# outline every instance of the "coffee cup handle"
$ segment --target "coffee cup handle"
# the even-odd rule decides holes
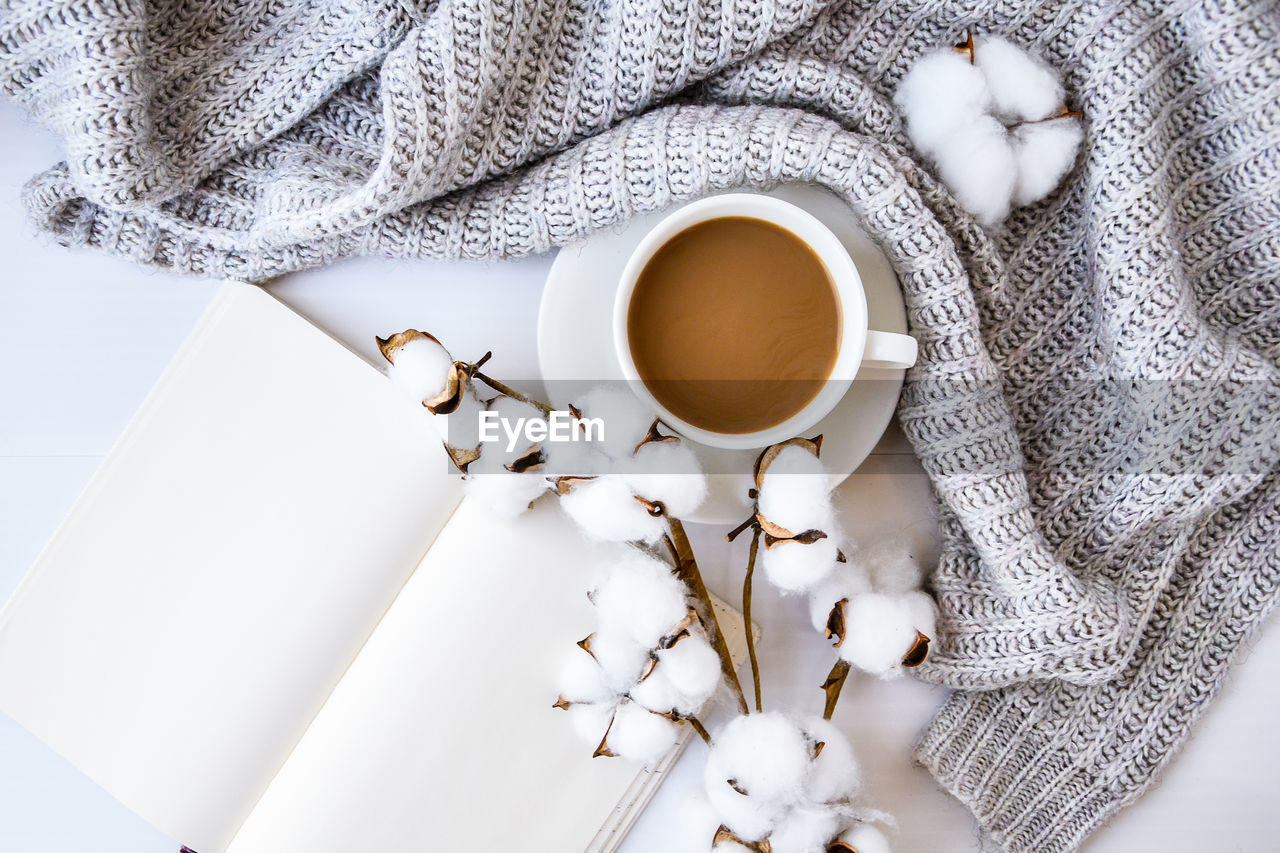
[[[910,335],[868,330],[861,367],[889,369],[908,369],[916,363],[918,351],[917,341]]]

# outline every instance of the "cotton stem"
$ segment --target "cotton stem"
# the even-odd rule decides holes
[[[687,722],[692,726],[706,744],[710,746],[712,741],[709,733],[703,724],[699,721],[697,717],[691,715],[683,718]]]
[[[743,611],[746,630],[746,641],[751,667],[754,690],[756,712],[762,712],[762,691],[759,665],[756,653],[752,625],[753,578],[761,531],[757,525],[753,530],[743,588]]]
[[[726,541],[731,543],[744,531],[754,526],[758,526],[758,522],[754,514],[753,514],[724,536]]]
[[[501,381],[492,378],[479,370],[492,356],[491,350],[473,364],[464,364],[464,369],[468,377],[479,380],[501,394],[536,407],[544,414],[550,414],[553,408],[549,405],[515,390]]]
[[[690,543],[679,519],[668,516],[669,546],[676,555],[678,575],[694,595],[694,606],[707,629],[709,641],[720,657],[722,674],[735,690],[741,713],[749,713],[748,704],[736,671],[707,589],[700,572]],[[745,628],[750,633],[750,622]]]

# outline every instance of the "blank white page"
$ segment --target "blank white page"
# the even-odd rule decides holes
[[[156,827],[202,853],[218,853],[229,842],[456,505],[461,493],[423,411],[398,395],[379,372],[256,287],[232,283],[223,288],[0,616],[0,707]]]
[[[591,566],[623,546],[589,546],[556,507],[542,503],[514,522],[494,522],[474,501],[462,503],[234,841],[229,853],[352,853],[356,851],[407,851],[571,853],[588,849],[615,807],[628,807],[627,793],[646,770],[622,759],[590,757],[595,745],[580,741],[566,712],[554,709],[559,673],[569,655],[581,653],[574,644],[594,629],[594,615],[586,598]],[[599,849],[613,849],[615,838]]]

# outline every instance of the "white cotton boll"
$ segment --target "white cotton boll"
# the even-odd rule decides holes
[[[861,670],[883,678],[893,678],[901,674],[901,661],[915,643],[917,631],[915,620],[917,613],[907,597],[876,593],[869,593],[850,600],[845,609],[845,639],[839,650],[841,658]]]
[[[787,804],[780,800],[769,800],[738,793],[727,781],[727,777],[718,776],[714,778],[710,775],[711,763],[704,766],[704,780],[708,797],[722,824],[743,840],[749,842],[759,841],[769,834],[777,821],[787,809]]]
[[[567,710],[575,731],[582,740],[594,748],[600,744],[610,726],[616,707],[614,702],[604,702],[589,704],[571,704]]]
[[[692,790],[677,798],[675,806],[667,817],[667,822],[682,838],[713,839],[718,832],[721,821],[704,794],[696,790]]]
[[[834,538],[829,536],[811,543],[805,543],[785,540],[777,542],[760,552],[762,566],[767,577],[772,584],[787,592],[803,592],[824,580],[838,564],[837,557],[838,549]]]
[[[891,853],[890,847],[885,837],[878,829],[867,823],[859,823],[839,836],[839,840],[859,853]]]
[[[843,733],[832,723],[819,717],[811,717],[804,721],[802,727],[811,742],[822,742],[824,746],[812,763],[804,788],[805,799],[814,803],[834,803],[847,801],[858,794],[862,785],[861,770],[850,743]]]
[[[1056,71],[1042,60],[1003,38],[987,36],[974,36],[974,63],[984,77],[991,97],[991,108],[998,117],[1010,123],[1040,120],[1057,112],[1063,103],[1065,95]]]
[[[601,668],[607,683],[617,693],[627,692],[635,683],[651,660],[651,647],[639,643],[624,631],[602,619],[599,629],[589,638],[590,652]]]
[[[493,514],[502,518],[513,518],[528,510],[532,502],[548,491],[551,487],[548,481],[536,472],[530,473],[482,476],[475,479],[487,481],[483,483],[467,483],[468,494],[477,495],[483,500]]]
[[[871,590],[865,567],[853,562],[842,564],[838,563],[824,580],[812,588],[809,592],[811,621],[815,630],[824,631],[827,626],[832,609],[840,600],[850,600]]]
[[[789,445],[781,449],[769,464],[766,470],[764,483],[768,484],[770,477],[798,477],[825,478],[827,471],[820,458],[803,445]],[[825,479],[810,480],[823,495],[829,493],[830,488]]]
[[[651,711],[666,713],[677,710],[683,701],[681,695],[667,677],[663,666],[658,666],[644,679],[630,688],[629,695],[633,701]]]
[[[931,155],[948,142],[951,134],[988,110],[990,106],[990,96],[985,75],[964,56],[949,49],[925,56],[914,65],[902,80],[894,96],[894,101],[905,117],[908,136],[917,149]]]
[[[467,384],[462,390],[458,407],[450,414],[431,418],[442,438],[450,447],[466,450],[474,449],[480,445],[480,415],[485,409],[485,404],[479,400],[473,385]]]
[[[750,798],[786,804],[792,802],[799,794],[810,763],[810,755],[807,740],[798,725],[777,711],[740,716],[729,722],[715,740],[708,762],[707,780],[717,782],[713,787],[720,787],[725,780],[732,779]]]
[[[593,480],[575,485],[568,494],[561,498],[560,505],[589,538],[601,541],[624,542],[636,541],[650,543],[657,541],[665,531],[665,523],[662,517],[655,517],[637,500],[628,483],[617,475],[602,475]]]
[[[654,649],[663,637],[670,635],[688,614],[685,586],[673,575],[667,564],[631,548],[615,564],[595,592],[593,598],[602,630],[618,631],[646,649]]]
[[[759,512],[769,521],[797,534],[813,528],[830,533],[834,530],[834,512],[830,500],[831,486],[824,464],[804,447],[790,446],[783,449],[769,465],[761,482],[758,503]]]
[[[837,596],[833,597],[827,593],[827,587],[824,585],[819,587],[821,593],[811,592],[809,599],[809,607],[811,623],[814,629],[820,632],[825,632],[829,624],[832,612],[844,596]]]
[[[1072,167],[1083,133],[1078,123],[1066,119],[1030,125],[1058,112],[1064,103],[1064,92],[1056,71],[1041,60],[1002,38],[982,37],[975,39],[972,65],[964,52],[944,51],[923,58],[904,78],[893,99],[905,116],[908,134],[918,149],[935,161],[939,175],[961,205],[985,225],[992,225],[1007,217],[1012,206],[1027,204],[1047,196]],[[1004,123],[1021,124],[1011,136]]]
[[[466,495],[481,503],[494,518],[508,520],[514,518],[527,510],[532,502],[550,489],[551,485],[541,474],[534,472],[517,474],[509,472],[490,474],[475,474],[476,463],[483,461],[483,456],[468,468],[468,474],[464,484]]]
[[[608,473],[613,470],[615,463],[594,447],[593,442],[580,441],[548,441],[541,446],[546,460],[542,469],[547,476],[566,476],[589,477]]]
[[[637,445],[643,440],[657,416],[627,388],[611,385],[598,385],[589,390],[576,404],[584,419],[599,419],[603,421],[603,440],[594,442],[598,449],[613,459],[625,459],[633,454]]]
[[[511,463],[527,454],[537,442],[528,440],[525,428],[530,424],[546,424],[546,419],[536,406],[505,395],[499,395],[487,404],[486,411],[496,416],[496,421],[490,418],[489,433],[498,435],[496,439],[484,442],[484,455],[498,457],[504,465]],[[514,440],[508,430],[515,432]]]
[[[1013,146],[1017,169],[1017,179],[1013,200],[1016,207],[1029,204],[1048,196],[1073,168],[1084,133],[1080,122],[1073,116],[1025,124],[1013,129]]]
[[[618,708],[607,737],[608,748],[617,756],[640,763],[652,763],[662,758],[676,745],[679,733],[677,723],[653,713],[634,702],[623,702]]]
[[[831,808],[801,806],[791,811],[777,823],[769,838],[771,853],[825,853],[827,845],[834,840],[840,829],[840,816]]]
[[[1008,217],[1017,176],[1017,166],[1008,132],[1004,126],[991,115],[977,116],[968,123],[954,129],[944,144],[933,153],[940,177],[956,197],[961,206],[986,225],[992,225]]]
[[[719,656],[707,640],[698,634],[692,634],[679,640],[670,648],[658,651],[659,664],[657,668],[681,696],[677,707],[682,713],[695,713],[715,691],[720,681],[722,669]]]
[[[615,694],[606,681],[605,674],[601,667],[591,655],[579,649],[575,649],[573,654],[569,656],[560,676],[561,696],[572,703],[598,703],[612,699]]]
[[[937,607],[933,597],[922,591],[913,591],[905,595],[906,605],[912,621],[913,627],[931,640],[937,638],[936,629]]]
[[[918,588],[922,580],[922,571],[905,542],[898,540],[888,540],[877,544],[856,555],[853,559],[866,565],[872,588],[879,592],[903,594]]]
[[[435,398],[443,392],[448,382],[449,374],[454,362],[453,358],[439,342],[429,337],[419,337],[407,342],[393,353],[394,360],[388,367],[388,376],[397,387],[418,403]]]
[[[726,725],[714,741],[704,769],[704,784],[708,797],[725,826],[745,841],[754,842],[768,835],[799,794],[809,765],[809,752],[805,736],[789,719],[775,712],[737,717]]]
[[[631,458],[622,463],[625,478],[634,493],[650,501],[662,501],[668,515],[678,518],[687,517],[699,507],[707,495],[707,483],[695,453],[684,442],[648,442]]]

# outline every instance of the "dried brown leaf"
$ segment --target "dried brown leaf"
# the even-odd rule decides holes
[[[913,668],[922,664],[926,659],[928,655],[930,642],[930,638],[917,630],[916,638],[912,646],[904,656],[902,660],[902,666],[909,668]]]
[[[445,448],[456,468],[463,474],[467,473],[467,469],[470,464],[480,457],[481,453],[480,448],[468,449],[459,449],[445,444]]]
[[[849,599],[845,598],[837,602],[833,607],[828,617],[824,632],[824,636],[828,639],[836,638],[833,647],[838,648],[842,645],[846,634],[845,609]]]
[[[811,529],[785,537],[780,537],[766,532],[764,539],[766,550],[770,549],[779,544],[789,542],[804,545],[808,545],[827,538],[827,533],[817,529]]]
[[[535,471],[543,467],[546,460],[545,454],[540,444],[536,444],[523,455],[504,467],[509,471],[517,474]]]
[[[581,484],[596,478],[592,476],[564,475],[553,478],[556,488],[557,494],[562,497],[568,494],[572,489]]]
[[[674,442],[678,443],[681,440],[675,435],[665,436],[660,433],[659,428],[659,419],[655,417],[648,429],[646,434],[637,444],[633,450],[633,453],[638,451],[647,444],[657,442]]]

